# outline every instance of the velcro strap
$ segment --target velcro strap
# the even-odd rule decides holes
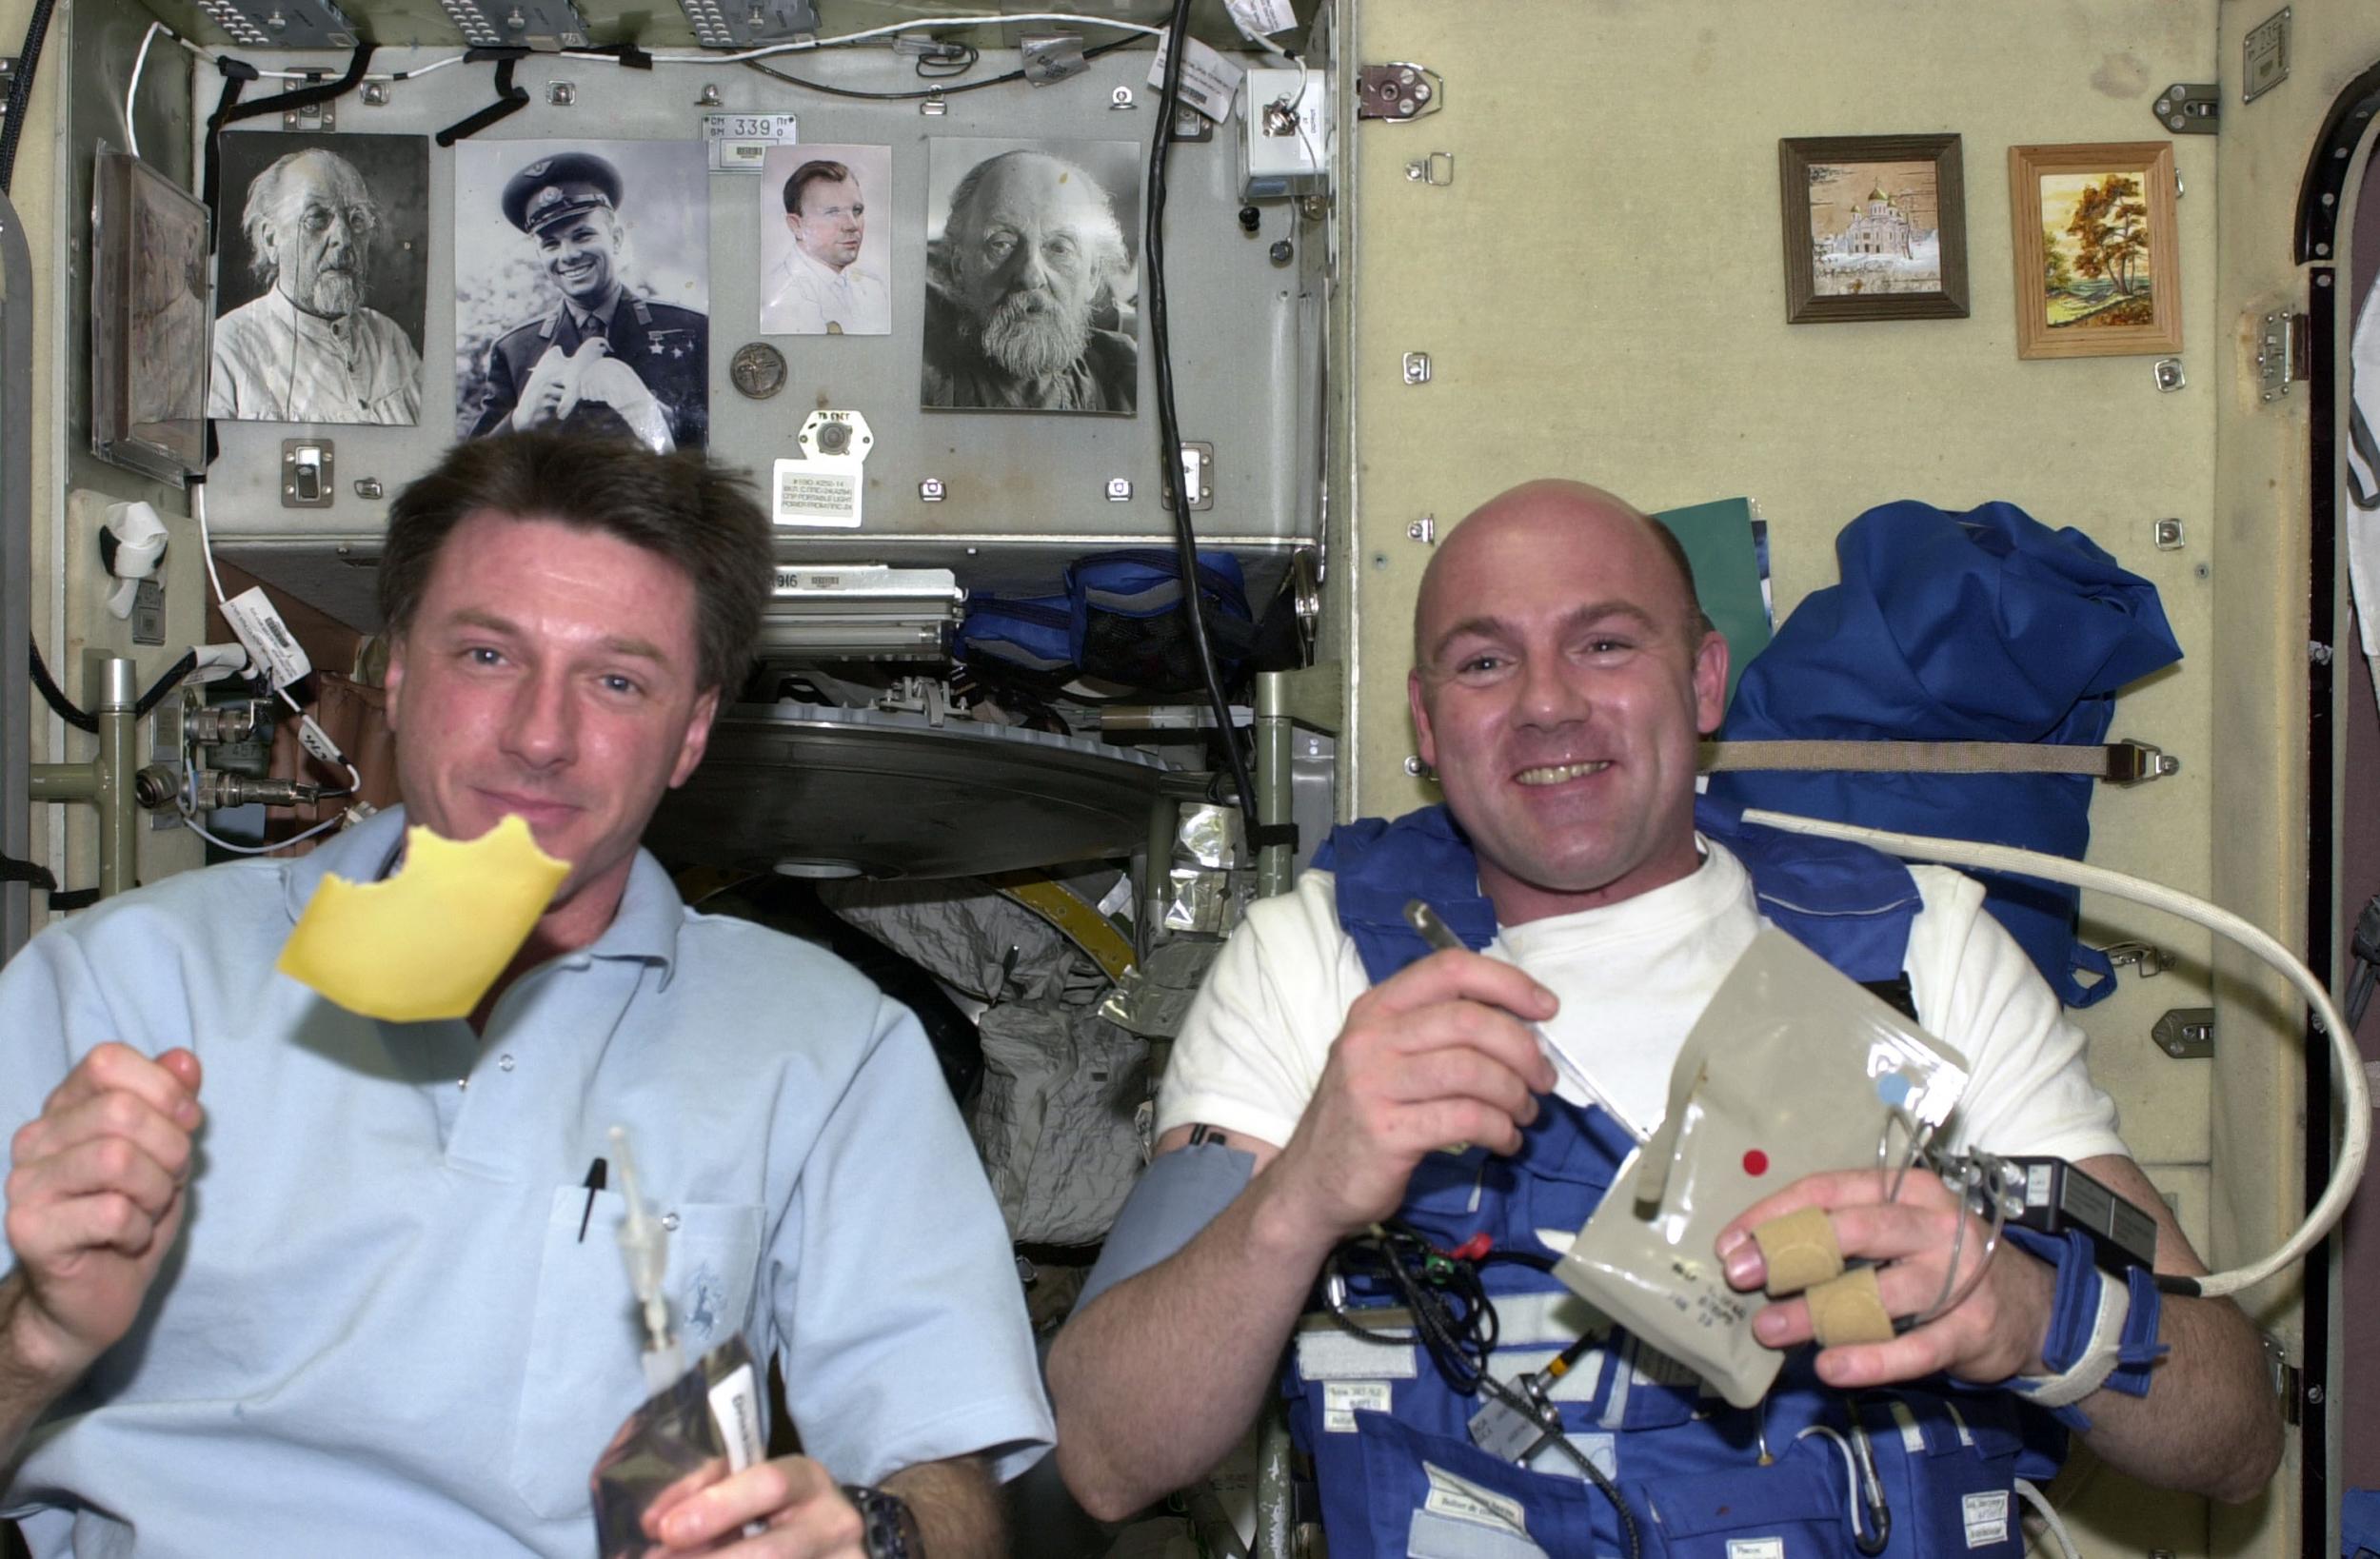
[[[1810,1207],[1764,1222],[1751,1232],[1762,1254],[1766,1271],[1766,1290],[1772,1296],[1788,1296],[1839,1276],[1845,1266],[1829,1214],[1823,1208]]]
[[[1746,771],[2073,774],[2127,783],[2167,772],[2155,749],[2129,740],[2103,744],[1943,740],[1774,740],[1706,741],[1699,746],[1698,768],[1705,773]]]
[[[2131,1267],[2123,1282],[2109,1281],[2097,1267],[2091,1239],[2078,1229],[2048,1237],[2028,1230],[2007,1230],[2010,1239],[2055,1267],[2057,1288],[2042,1355],[2055,1374],[2013,1377],[2007,1385],[2080,1431],[2090,1424],[2073,1405],[2102,1388],[2144,1397],[2150,1387],[2150,1366],[2166,1352],[2158,1337],[2162,1299],[2150,1271]]]
[[[1861,1266],[1808,1290],[1805,1295],[1811,1316],[1815,1339],[1821,1348],[1891,1341],[1896,1334],[1893,1320],[1880,1296],[1876,1268]]]

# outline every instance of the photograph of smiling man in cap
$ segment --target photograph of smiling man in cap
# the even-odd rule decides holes
[[[701,142],[470,142],[456,148],[457,432],[465,438],[553,425],[626,437],[658,451],[704,445],[707,430],[707,173]]]
[[[232,420],[337,424],[413,424],[418,419],[423,395],[420,355],[426,287],[426,140],[413,136],[298,134],[267,131],[226,134],[222,141],[225,207],[207,415]]]

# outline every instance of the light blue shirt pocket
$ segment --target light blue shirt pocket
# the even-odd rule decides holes
[[[616,1191],[590,1193],[581,1184],[557,1187],[545,1228],[512,1450],[512,1486],[537,1515],[550,1520],[584,1515],[589,1510],[588,1474],[614,1432],[645,1396],[640,1359],[646,1340],[617,1239],[626,1204]],[[670,1233],[665,1284],[672,1321],[688,1362],[748,1327],[762,1246],[763,1210],[758,1204],[680,1203],[654,1209]]]

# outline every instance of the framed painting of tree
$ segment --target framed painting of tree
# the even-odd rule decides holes
[[[2182,346],[2174,161],[2170,141],[2133,143],[2012,147],[2009,153],[2018,357],[2025,358],[2172,354]]]

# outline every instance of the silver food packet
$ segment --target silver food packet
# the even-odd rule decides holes
[[[1700,1016],[1675,1062],[1665,1120],[1622,1165],[1613,1185],[1555,1270],[1559,1281],[1670,1358],[1689,1366],[1734,1406],[1747,1409],[1763,1396],[1781,1367],[1783,1354],[1757,1342],[1749,1324],[1764,1298],[1733,1290],[1713,1249],[1719,1231],[1755,1202],[1810,1174],[1904,1163],[1914,1156],[1911,1135],[1938,1130],[1952,1113],[1969,1076],[1965,1058],[1784,934],[1770,927],[1758,933]]]
[[[642,1527],[643,1516],[668,1491],[690,1480],[701,1487],[751,1465],[765,1455],[759,1372],[740,1333],[715,1348],[629,1416],[600,1457],[589,1478],[601,1559],[637,1559],[653,1546]]]

